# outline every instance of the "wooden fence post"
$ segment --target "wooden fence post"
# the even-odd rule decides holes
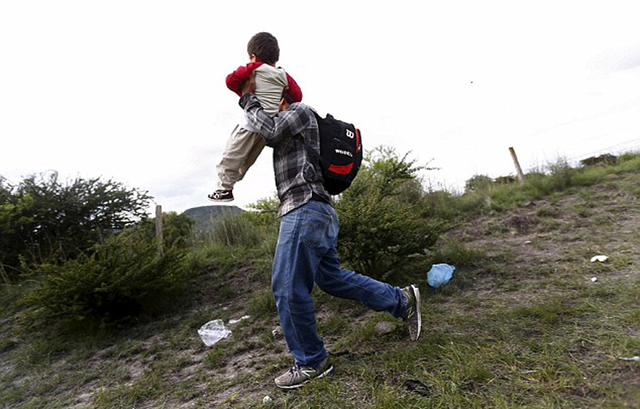
[[[162,221],[162,206],[160,205],[156,205],[156,235],[159,255],[163,255],[163,242]]]
[[[520,183],[523,184],[524,182],[524,176],[519,163],[517,156],[513,147],[509,147],[509,150],[513,159],[515,167],[516,167],[517,177]]]

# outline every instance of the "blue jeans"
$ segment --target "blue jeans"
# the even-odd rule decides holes
[[[273,267],[272,287],[284,336],[296,364],[316,367],[327,355],[322,339],[317,334],[314,303],[310,295],[315,282],[322,291],[337,297],[358,300],[376,311],[387,311],[395,317],[400,317],[405,313],[406,305],[400,288],[383,283],[366,276],[341,268],[336,248],[337,244],[339,225],[337,214],[332,206],[323,202],[313,200],[282,217]]]

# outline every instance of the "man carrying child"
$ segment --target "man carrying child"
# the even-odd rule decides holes
[[[273,147],[273,163],[278,196],[280,201],[278,216],[281,220],[272,273],[272,288],[285,340],[294,358],[294,367],[275,379],[276,386],[285,389],[296,388],[315,378],[320,378],[332,372],[333,368],[322,340],[317,334],[315,310],[311,292],[315,285],[325,292],[334,296],[360,301],[375,311],[386,311],[408,323],[410,338],[416,342],[421,332],[420,293],[417,284],[403,288],[395,287],[341,267],[337,251],[339,221],[330,196],[324,188],[320,166],[316,158],[320,151],[320,144],[318,123],[311,108],[301,103],[290,103],[283,97],[279,104],[279,112],[274,117],[266,111],[255,93],[257,89],[255,78],[251,77],[241,86],[242,96],[238,104],[244,109],[247,122],[259,132],[267,146]],[[316,151],[316,155],[310,155],[305,145]]]

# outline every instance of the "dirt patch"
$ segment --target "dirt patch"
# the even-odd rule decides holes
[[[523,214],[516,214],[509,217],[504,221],[505,225],[515,230],[516,234],[526,234],[533,230],[539,223],[538,219],[534,215],[525,213]]]

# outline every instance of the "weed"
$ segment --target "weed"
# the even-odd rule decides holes
[[[277,311],[275,299],[270,289],[265,289],[255,293],[248,303],[248,310],[250,315],[259,317],[264,316],[271,316],[276,315]]]
[[[348,325],[348,319],[342,315],[338,314],[334,314],[336,315],[331,315],[327,318],[318,320],[318,332],[325,335],[337,334],[341,333],[344,328]]]
[[[446,263],[454,265],[458,268],[476,266],[486,258],[485,252],[479,248],[472,247],[464,243],[452,238],[445,238],[430,255],[429,258],[435,263]]]
[[[203,364],[205,368],[214,369],[220,368],[226,365],[229,358],[229,352],[223,345],[219,343],[212,349],[207,352],[203,360]]]
[[[539,209],[536,213],[538,217],[549,218],[555,218],[559,216],[560,214],[559,210],[557,208],[549,206],[544,206]]]

